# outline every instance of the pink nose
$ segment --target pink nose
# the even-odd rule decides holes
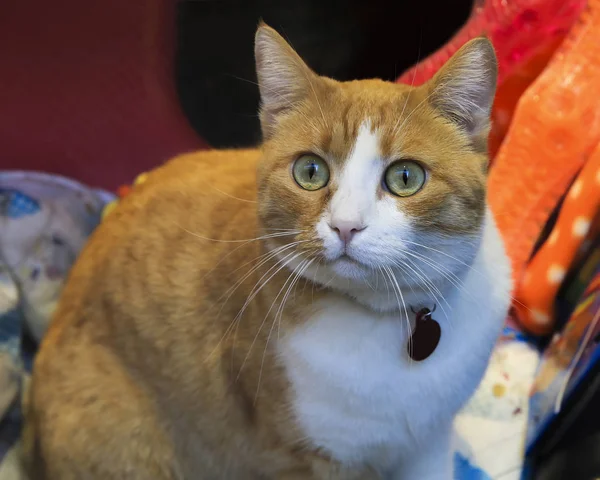
[[[365,229],[365,227],[353,221],[336,221],[331,223],[331,227],[338,235],[344,244],[348,245],[356,233],[357,233]]]

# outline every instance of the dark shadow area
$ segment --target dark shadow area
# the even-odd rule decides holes
[[[471,10],[472,0],[346,0],[298,0],[294,1],[270,0],[185,0],[180,3],[178,15],[179,32],[176,70],[178,91],[183,108],[193,127],[214,147],[238,147],[256,144],[261,140],[257,116],[258,96],[253,56],[253,37],[260,18],[279,31],[317,73],[341,80],[375,77],[392,80],[418,60],[438,49],[463,25]]]

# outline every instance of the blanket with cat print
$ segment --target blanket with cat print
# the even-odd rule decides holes
[[[529,394],[539,362],[540,353],[532,340],[513,327],[510,320],[496,346],[486,373],[477,391],[455,420],[455,480],[517,480],[522,479],[529,406]]]
[[[20,425],[19,394],[21,382],[30,369],[35,346],[43,336],[69,269],[90,233],[99,221],[103,206],[113,197],[105,192],[88,189],[77,183],[60,177],[38,173],[37,172],[0,172],[0,478],[6,480],[15,478],[12,468],[5,459],[18,438]]]
[[[17,402],[20,378],[29,370],[35,345],[43,334],[68,270],[89,234],[100,220],[102,209],[112,210],[117,202],[107,193],[88,189],[62,178],[39,174],[12,172],[0,174],[0,322],[0,480],[13,480],[18,477],[8,454],[19,435],[20,415]],[[456,421],[455,480],[516,479],[520,477],[523,458],[529,391],[538,361],[538,353],[516,329],[506,326],[480,388]],[[25,330],[34,342],[23,341]],[[134,183],[144,182],[143,174]]]

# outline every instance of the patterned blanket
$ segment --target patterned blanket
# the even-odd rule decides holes
[[[0,172],[0,479],[7,480],[15,478],[4,460],[18,438],[21,421],[19,395],[21,383],[30,370],[35,348],[45,331],[67,273],[90,233],[98,223],[104,205],[114,197],[105,192],[89,189],[65,178],[38,173],[37,172]]]

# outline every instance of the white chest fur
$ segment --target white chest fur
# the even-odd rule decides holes
[[[483,245],[470,271],[466,276],[463,289],[447,292],[445,308],[449,314],[447,319],[439,310],[435,316],[443,329],[440,344],[430,357],[419,363],[411,361],[407,354],[408,327],[406,320],[398,316],[375,313],[340,295],[332,293],[315,306],[315,314],[280,343],[279,350],[293,388],[292,406],[297,422],[312,445],[323,449],[345,465],[367,462],[384,470],[419,451],[439,432],[448,429],[456,413],[472,394],[483,374],[494,342],[500,330],[509,304],[510,270],[494,225],[490,222],[485,231]]]

